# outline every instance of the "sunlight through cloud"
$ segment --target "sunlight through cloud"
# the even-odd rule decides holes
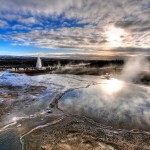
[[[115,46],[113,47],[121,46],[122,42],[122,38],[125,34],[125,31],[123,29],[112,26],[111,26],[107,28],[106,31],[106,36],[108,43],[109,41],[110,46]]]

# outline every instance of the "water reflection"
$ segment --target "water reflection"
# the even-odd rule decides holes
[[[94,120],[103,124],[112,126],[116,128],[121,128],[132,129],[134,128],[139,129],[146,130],[150,131],[150,108],[149,110],[150,102],[150,88],[136,85],[132,84],[128,84],[122,81],[120,81],[116,79],[112,79],[108,80],[104,80],[100,81],[98,85],[91,86],[88,88],[84,88],[76,90],[75,90],[64,95],[64,97],[60,100],[59,105],[60,108],[69,113],[77,114],[86,116],[94,119]]]
[[[104,80],[100,88],[104,91],[102,92],[105,92],[105,94],[113,95],[114,94],[120,92],[120,91],[123,87],[123,81],[120,81],[116,79],[113,78],[109,80]]]

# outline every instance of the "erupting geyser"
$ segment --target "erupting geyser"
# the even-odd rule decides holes
[[[42,67],[42,63],[40,57],[38,57],[37,60],[36,65],[36,69],[40,70]]]

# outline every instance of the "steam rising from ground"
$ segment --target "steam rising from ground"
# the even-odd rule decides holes
[[[137,55],[139,56],[132,57],[128,60],[127,61],[124,67],[121,75],[120,78],[126,81],[133,81],[133,79],[135,79],[141,72],[149,70],[149,63],[145,56],[146,55]]]
[[[150,131],[150,96],[149,98],[150,93],[150,89],[145,87],[142,87],[130,84],[126,84],[122,85],[119,90],[114,92],[116,93],[114,94],[109,95],[104,86],[105,84],[104,82],[103,84],[95,85],[88,88],[81,89],[70,92],[64,96],[60,102],[59,106],[64,110],[70,113],[75,113],[80,115],[84,115],[93,118],[95,118],[95,120],[103,124],[113,126],[118,128],[122,128],[131,129],[136,128]]]
[[[84,115],[93,118],[100,123],[112,126],[119,128],[123,128],[130,129],[136,128],[150,131],[150,88],[138,85],[131,83],[141,72],[149,70],[149,65],[147,60],[145,56],[141,55],[134,57],[130,58],[126,63],[120,76],[121,81],[116,79],[105,80],[101,80],[97,81],[98,85],[91,86],[87,88],[76,90],[65,95],[60,102],[59,105],[62,109],[70,113],[75,113]]]
[[[129,129],[136,128],[150,131],[150,87],[146,87],[138,85],[133,84],[128,81],[132,81],[140,73],[145,70],[150,69],[148,63],[144,56],[140,55],[129,60],[126,64],[120,77],[122,80],[112,78],[108,80],[100,79],[100,77],[92,76],[86,76],[64,75],[43,75],[31,77],[24,75],[5,73],[0,74],[0,81],[1,85],[10,87],[14,87],[21,86],[21,92],[17,90],[19,94],[18,100],[20,101],[24,99],[28,102],[33,110],[33,104],[37,104],[38,101],[44,103],[43,108],[48,99],[48,105],[55,94],[58,94],[70,89],[80,88],[80,89],[67,93],[64,96],[59,102],[59,107],[67,112],[76,114],[85,115],[92,118],[101,123],[119,128],[127,128]],[[41,85],[48,90],[41,91],[40,90],[36,96],[33,91],[28,87],[32,87],[37,91]],[[75,67],[70,65],[64,67],[69,69]],[[35,102],[31,101],[30,96],[34,96]],[[35,105],[39,109],[41,109],[41,105]],[[28,112],[28,106],[23,112]],[[81,70],[84,65],[78,68]],[[86,88],[81,87],[87,87],[87,85],[92,85]],[[11,92],[15,89],[10,88]],[[48,95],[47,96],[47,92],[52,94]],[[87,66],[83,68],[86,70]],[[20,99],[20,95],[23,97]],[[20,105],[19,107],[18,107],[20,112]],[[59,65],[58,63],[58,68],[60,68]],[[26,90],[29,91],[31,92],[26,92]],[[96,86],[92,84],[97,84]],[[38,99],[41,98],[41,100]]]

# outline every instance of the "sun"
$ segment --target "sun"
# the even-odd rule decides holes
[[[106,33],[106,37],[108,42],[110,46],[112,46],[116,47],[121,46],[122,42],[122,38],[125,33],[125,31],[123,29],[115,27],[116,26],[108,26],[110,27],[106,28],[106,32],[104,33]]]

